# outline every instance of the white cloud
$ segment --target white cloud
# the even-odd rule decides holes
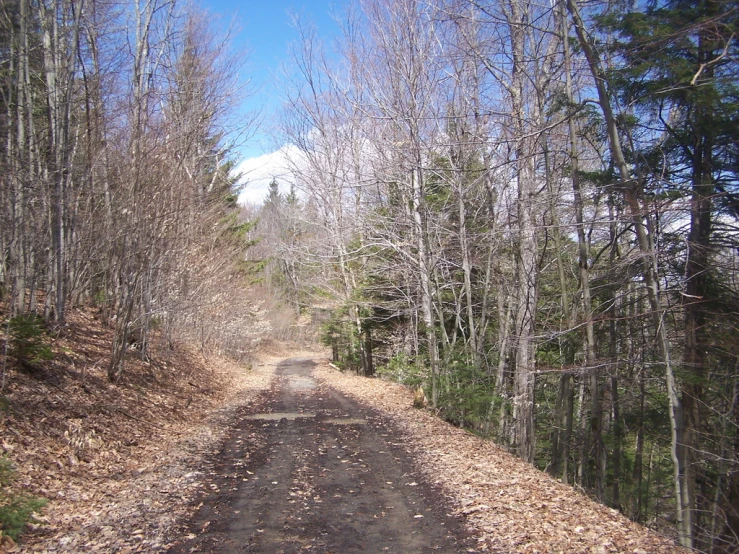
[[[235,167],[234,174],[242,174],[238,184],[244,185],[242,191],[239,195],[239,203],[261,205],[268,192],[269,183],[274,179],[280,184],[280,191],[285,194],[289,189],[289,185],[292,181],[292,176],[287,167],[287,158],[298,150],[292,145],[287,145],[274,152],[245,160]]]

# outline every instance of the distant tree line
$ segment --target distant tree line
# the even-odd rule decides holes
[[[318,307],[329,313],[323,337],[338,364],[365,375],[382,374],[426,389],[430,404],[449,420],[493,439],[565,482],[575,484],[635,520],[672,535],[684,545],[715,554],[739,549],[739,208],[737,8],[735,2],[674,0],[642,3],[506,0],[371,0],[343,17],[343,36],[336,48],[328,52],[309,25],[297,22],[303,41],[295,47],[293,70],[286,77],[282,137],[301,152],[289,160],[298,194],[290,203],[273,199],[268,209],[281,214],[269,240],[296,308]]]
[[[5,0],[0,8],[0,290],[10,318],[29,313],[38,314],[49,326],[62,329],[70,307],[93,303],[116,330],[108,374],[114,382],[121,377],[127,346],[135,341],[142,356],[147,356],[152,329],[159,328],[165,341],[172,341],[178,332],[197,338],[203,345],[216,334],[224,344],[237,340],[238,332],[223,316],[229,291],[238,290],[237,279],[248,225],[239,220],[229,155],[236,128],[232,117],[242,89],[235,55],[229,51],[229,36],[202,13],[171,0],[134,0],[122,3],[105,0]]]

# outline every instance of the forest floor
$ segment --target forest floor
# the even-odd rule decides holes
[[[18,475],[10,491],[48,498],[48,504],[16,545],[6,538],[0,541],[0,552],[280,552],[429,552],[608,552],[651,553],[680,551],[667,539],[641,527],[485,441],[412,407],[413,393],[400,385],[340,373],[330,368],[320,353],[273,346],[249,370],[217,357],[204,358],[186,349],[158,352],[155,362],[142,362],[132,352],[123,382],[112,386],[105,378],[105,363],[111,337],[92,312],[75,312],[64,335],[54,341],[55,360],[33,376],[9,366],[3,370],[4,388],[0,396],[0,452],[14,464]],[[293,415],[302,412],[316,415],[306,418]],[[278,413],[279,420],[262,414]]]
[[[376,379],[367,379],[337,371],[326,364],[320,364],[315,373],[317,378],[339,391],[378,411],[392,426],[417,468],[418,481],[440,489],[452,508],[452,514],[463,517],[467,530],[476,537],[477,549],[482,552],[509,553],[622,553],[647,554],[687,552],[672,540],[631,521],[617,511],[595,502],[582,493],[515,457],[493,443],[443,421],[428,411],[413,408],[413,392],[400,385]]]

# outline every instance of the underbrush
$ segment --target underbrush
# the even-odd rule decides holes
[[[33,521],[33,514],[39,512],[47,503],[46,499],[19,494],[10,490],[10,486],[15,477],[15,471],[10,461],[4,455],[0,460],[0,536],[8,536],[15,541],[23,531],[27,523]]]

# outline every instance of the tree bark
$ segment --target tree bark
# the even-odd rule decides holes
[[[527,134],[524,101],[525,57],[525,32],[524,9],[519,0],[510,0],[508,22],[513,60],[510,91],[512,106],[512,120],[515,136],[515,163],[518,189],[517,216],[518,225],[517,268],[518,277],[517,288],[516,333],[517,338],[513,412],[514,426],[513,446],[518,456],[527,461],[534,462],[534,415],[533,410],[535,381],[534,377],[535,359],[534,327],[537,298],[537,239],[535,230],[534,209],[536,189],[532,143],[533,139]]]

